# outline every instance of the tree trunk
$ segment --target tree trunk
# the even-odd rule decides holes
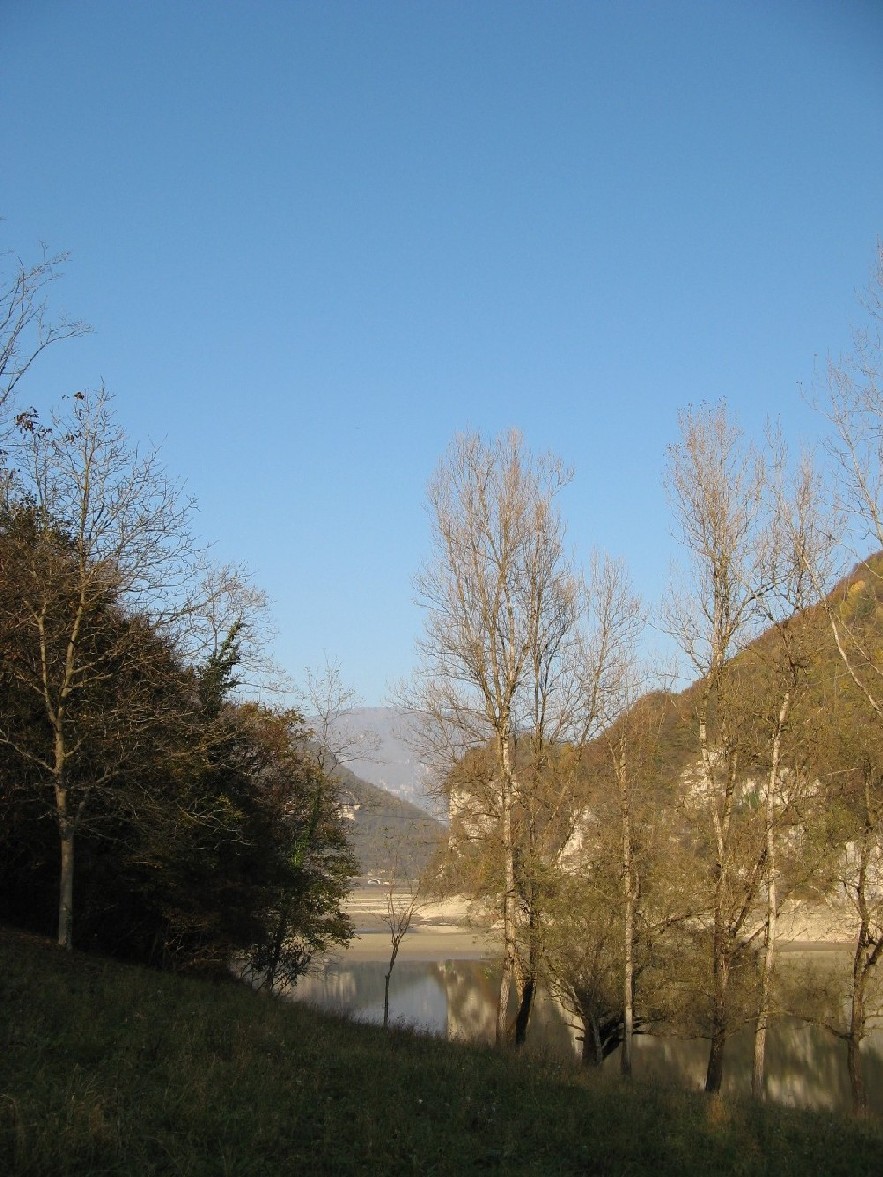
[[[721,797],[722,807],[718,808],[714,763],[708,733],[706,714],[707,695],[700,720],[700,742],[705,780],[712,802],[712,815],[717,851],[714,903],[712,1009],[712,1029],[705,1088],[707,1093],[717,1093],[722,1085],[724,1052],[728,1031],[728,992],[731,956],[733,948],[732,937],[727,924],[727,910],[730,846],[730,825],[737,768],[731,755],[727,756],[727,776]]]
[[[596,1018],[591,1013],[581,1013],[581,1018],[583,1026],[583,1031],[581,1055],[581,1061],[584,1066],[599,1067],[603,1061],[603,1054],[600,1036],[600,1032]]]
[[[525,977],[520,1003],[515,1022],[515,1043],[517,1047],[523,1045],[526,1039],[535,991],[535,980],[532,974]]]
[[[68,950],[72,949],[74,856],[75,825],[70,816],[68,791],[64,784],[60,772],[57,773],[55,789],[56,813],[59,827],[60,847],[59,899],[58,910],[58,930],[57,939],[58,945]],[[56,757],[63,764],[64,750],[61,738],[56,735]]]
[[[281,904],[269,957],[261,987],[268,992],[272,993],[277,973],[281,959],[283,946],[288,929],[290,901],[286,900]]]
[[[707,1093],[714,1094],[719,1092],[722,1084],[723,1072],[724,1052],[727,1034],[725,1027],[715,1024],[712,1033],[706,1077],[705,1089]]]
[[[847,1063],[853,1099],[853,1110],[858,1114],[864,1114],[868,1108],[860,1048],[866,1026],[865,994],[868,977],[876,962],[880,949],[872,947],[868,901],[868,875],[874,841],[874,806],[872,801],[870,773],[866,770],[864,780],[864,819],[859,850],[859,866],[855,899],[860,922],[853,961],[853,978],[850,1023],[847,1041]]]
[[[770,994],[775,955],[777,919],[777,894],[775,828],[775,794],[779,781],[782,736],[789,714],[791,698],[790,691],[786,690],[783,696],[772,741],[770,771],[767,786],[765,811],[767,908],[765,934],[765,951],[761,982],[760,1005],[755,1029],[752,1080],[752,1095],[758,1099],[765,1099],[765,1051],[770,1009]]]
[[[384,1000],[383,1017],[383,1028],[387,1030],[389,1022],[389,991],[392,968],[385,974]]]
[[[634,913],[635,891],[633,875],[631,825],[631,809],[625,783],[625,767],[623,763],[621,777],[622,821],[622,861],[624,920],[623,1026],[622,1048],[620,1058],[621,1072],[625,1077],[632,1074],[632,1057],[634,1010],[633,1006],[634,992]]]
[[[512,812],[514,775],[511,764],[511,753],[508,736],[500,737],[501,791],[501,816],[504,863],[504,891],[502,907],[504,944],[504,950],[496,1026],[496,1043],[501,1045],[508,1039],[508,1008],[511,984],[516,972],[516,935],[514,851],[512,825]]]
[[[68,756],[63,725],[63,708],[51,709],[46,703],[53,730],[53,756],[52,779],[60,842],[59,898],[57,944],[70,951],[72,946],[74,857],[74,842],[76,823],[70,812],[70,800],[65,769]],[[45,662],[45,647],[41,645],[41,650]]]
[[[724,1052],[727,1035],[727,996],[729,973],[729,962],[726,950],[725,907],[731,790],[734,775],[729,770],[722,800],[722,810],[718,809],[718,791],[707,718],[712,690],[719,687],[720,656],[716,654],[707,678],[699,716],[699,739],[703,769],[703,775],[710,807],[717,851],[714,903],[713,955],[712,1028],[705,1086],[706,1092],[717,1093],[722,1084]]]
[[[774,851],[772,832],[768,830],[768,865],[766,941],[761,983],[760,1005],[755,1029],[752,1080],[752,1093],[755,1098],[765,1099],[765,1051],[771,1000],[771,986],[775,955],[775,945],[777,921],[777,899],[773,857]]]
[[[854,955],[850,1022],[847,1040],[847,1064],[852,1094],[854,1113],[863,1114],[867,1111],[867,1103],[860,1046],[865,1032],[866,1017],[865,1004],[865,992],[869,969],[869,935],[870,925],[867,901],[867,874],[871,847],[868,785],[865,781],[866,817],[860,849],[860,863],[856,899],[860,922]]]
[[[723,931],[716,926],[714,941],[712,1029],[705,1088],[707,1093],[718,1093],[721,1087],[723,1074],[724,1052],[728,1032],[727,1027],[727,1004],[729,973],[729,959],[723,944]]]
[[[522,1046],[526,1039],[536,991],[539,970],[536,909],[536,895],[531,886],[529,898],[528,935],[528,960],[526,970],[518,978],[519,1006],[515,1021],[515,1046]]]
[[[72,950],[73,894],[74,864],[74,834],[67,817],[61,816],[59,905],[58,914],[58,945],[68,950]]]
[[[383,1024],[384,1029],[388,1029],[389,1019],[389,991],[391,978],[398,952],[401,938],[394,935],[392,939],[392,950],[388,970],[385,975],[384,1001]]]

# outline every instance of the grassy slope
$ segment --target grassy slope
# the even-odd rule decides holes
[[[524,1064],[507,1054],[341,1022],[240,989],[143,971],[77,954],[69,956],[47,944],[0,928],[0,1172],[25,1174],[464,1174],[690,1173],[867,1174],[880,1172],[883,1126],[829,1116],[710,1100],[701,1095],[603,1080],[560,1065]]]

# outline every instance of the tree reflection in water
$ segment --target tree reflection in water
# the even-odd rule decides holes
[[[391,1022],[454,1039],[493,1043],[500,969],[491,961],[473,960],[401,961],[391,977],[390,1000]],[[850,1110],[851,1098],[844,1043],[825,1029],[794,1017],[777,1019],[771,1026],[768,1048],[767,1094],[772,1101],[814,1109]],[[292,997],[364,1022],[382,1024],[385,963],[331,959],[301,978]],[[703,1087],[708,1053],[707,1040],[660,1034],[637,1035],[634,1046],[634,1072],[636,1079],[673,1081],[699,1090]],[[580,1056],[582,1041],[562,1010],[547,994],[539,993],[527,1049]],[[748,1026],[728,1041],[723,1090],[745,1096],[750,1095],[753,1034]],[[871,1112],[883,1115],[883,1030],[871,1030],[863,1049]],[[605,1069],[619,1070],[618,1050],[604,1062]]]

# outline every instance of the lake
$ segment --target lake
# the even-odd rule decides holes
[[[410,959],[406,956],[395,964],[390,987],[390,1015],[392,1022],[453,1039],[493,1042],[500,966],[490,959]],[[767,1045],[767,1095],[773,1101],[813,1109],[850,1110],[851,1100],[844,1044],[828,1031],[794,1018],[782,1018],[772,1024]],[[367,959],[331,957],[298,982],[293,998],[367,1022],[382,1023],[386,963],[380,959]],[[707,1040],[643,1033],[634,1039],[634,1073],[637,1078],[675,1082],[700,1090],[704,1084],[708,1050]],[[560,1006],[547,995],[539,993],[525,1051],[554,1052],[578,1057],[581,1045]],[[750,1029],[734,1034],[727,1046],[723,1091],[750,1095],[753,1038]],[[883,1030],[871,1030],[863,1046],[866,1082],[871,1111],[883,1116]],[[618,1051],[605,1060],[604,1068],[619,1069]],[[378,938],[376,956],[389,951]]]

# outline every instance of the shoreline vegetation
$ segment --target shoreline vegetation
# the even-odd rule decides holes
[[[252,992],[246,986],[181,977],[75,952],[68,953],[34,936],[0,927],[2,1038],[0,1057],[0,1167],[15,1175],[158,1174],[448,1174],[495,1172],[510,1174],[675,1173],[877,1174],[883,1125],[872,1120],[756,1104],[599,1075],[554,1060],[521,1060],[514,1053],[355,1024]]]

